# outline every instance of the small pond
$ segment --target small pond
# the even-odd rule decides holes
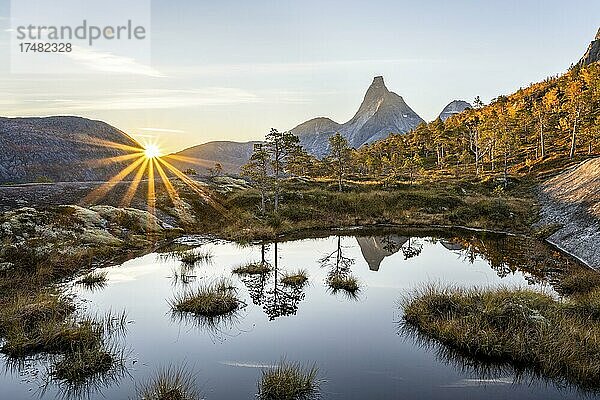
[[[115,340],[126,350],[125,371],[118,376],[77,391],[50,382],[42,391],[44,360],[38,358],[18,363],[3,361],[5,372],[0,378],[1,398],[16,399],[71,397],[97,399],[125,399],[134,397],[137,384],[148,381],[160,366],[184,364],[194,372],[205,399],[254,399],[262,369],[284,359],[317,365],[323,379],[322,398],[329,399],[533,399],[558,399],[584,396],[574,390],[531,379],[517,379],[511,369],[483,374],[466,363],[445,358],[436,346],[424,346],[401,332],[399,323],[402,319],[401,298],[416,288],[429,282],[465,286],[526,286],[553,293],[552,283],[556,274],[569,267],[573,261],[539,242],[523,238],[467,233],[445,233],[419,237],[391,231],[346,231],[336,235],[273,243],[244,245],[202,237],[181,237],[176,244],[211,254],[209,259],[192,267],[184,267],[176,256],[166,251],[149,254],[106,269],[108,281],[104,287],[93,290],[72,283],[68,287],[85,313],[96,314],[127,312],[126,332]],[[169,302],[174,296],[221,277],[230,277],[246,305],[232,317],[211,325],[194,318],[181,318],[172,314]],[[359,279],[360,289],[354,297],[343,291],[334,292],[326,284],[328,276],[335,272],[351,274]],[[269,274],[241,277],[231,273],[235,267],[263,260],[274,268]],[[300,269],[308,271],[309,283],[302,288],[285,287],[280,281],[284,274]]]

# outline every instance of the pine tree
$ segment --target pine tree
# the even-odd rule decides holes
[[[329,138],[329,153],[328,158],[332,163],[333,168],[338,181],[338,190],[342,192],[342,184],[345,171],[350,160],[351,151],[347,139],[339,133],[337,133],[330,137]]]

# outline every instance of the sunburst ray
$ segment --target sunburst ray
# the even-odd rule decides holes
[[[148,165],[148,179],[147,202],[147,210],[151,216],[149,216],[148,223],[148,231],[152,231],[156,229],[154,219],[151,217],[155,215],[156,207],[156,199],[154,171],[154,166],[155,162],[153,158],[150,157]]]
[[[143,150],[135,153],[130,153],[122,155],[103,158],[99,159],[95,159],[87,161],[87,163],[95,166],[106,165],[108,164],[122,162],[134,159],[140,157],[144,155]]]
[[[136,169],[139,165],[143,163],[144,158],[140,156],[140,157],[131,164],[122,169],[122,170],[106,182],[94,190],[83,199],[83,203],[87,204],[94,203],[101,199],[113,188],[126,177]]]
[[[140,183],[147,168],[149,161],[148,159],[144,159],[144,161],[136,173],[126,193],[121,202],[122,207],[128,207],[131,203],[132,200],[136,193]]]
[[[189,219],[186,211],[183,205],[183,202],[180,197],[173,185],[169,180],[167,175],[162,167],[158,161],[155,165],[159,175],[172,202],[180,219],[183,220]]]
[[[210,194],[203,188],[199,187],[197,183],[188,177],[167,161],[161,158],[158,158],[157,161],[162,164],[170,171],[174,174],[185,183],[207,203],[222,214],[225,214],[226,210],[223,206],[213,199]]]
[[[163,160],[167,160],[165,159],[179,161],[181,162],[199,166],[209,168],[214,166],[214,162],[206,160],[193,158],[174,154],[164,156],[160,158]]]

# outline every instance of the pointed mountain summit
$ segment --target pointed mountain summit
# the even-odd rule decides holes
[[[594,39],[590,44],[586,52],[579,62],[580,65],[588,65],[600,61],[600,27]]]
[[[410,237],[393,235],[382,237],[377,236],[365,237],[356,237],[357,241],[360,247],[361,252],[371,271],[378,271],[381,263],[385,258],[398,252],[409,239]]]
[[[340,124],[328,118],[316,118],[303,123],[294,128],[290,131],[299,137],[301,143],[308,152],[323,158],[328,152],[328,138],[335,133],[338,132],[344,136],[354,148],[382,139],[393,133],[406,133],[424,121],[406,103],[401,96],[389,91],[386,87],[382,76],[376,76],[369,87],[357,112],[347,123]]]
[[[471,109],[473,108],[471,104],[465,101],[461,100],[454,100],[447,105],[446,105],[442,111],[439,115],[439,117],[442,121],[446,121],[450,117],[453,115],[458,114],[467,109]]]

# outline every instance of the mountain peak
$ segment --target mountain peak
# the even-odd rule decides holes
[[[359,110],[364,108],[366,104],[374,102],[379,102],[385,98],[390,92],[385,85],[383,76],[375,76],[372,83],[367,90],[362,104]]]
[[[586,52],[579,62],[579,64],[584,65],[588,65],[600,61],[600,27],[594,39],[590,44]]]
[[[371,85],[372,86],[381,87],[385,88],[385,85],[383,76],[375,76]]]
[[[328,152],[328,137],[337,132],[341,133],[348,141],[352,147],[358,148],[363,145],[382,139],[393,133],[406,133],[424,121],[405,103],[401,96],[389,91],[385,85],[383,76],[375,76],[371,84],[368,88],[358,110],[350,120],[342,124],[338,124],[331,120],[322,118],[308,121],[290,130],[299,137],[302,145],[311,153],[323,158]]]
[[[450,116],[460,113],[465,110],[473,108],[471,104],[465,101],[461,100],[453,100],[445,107],[439,115],[439,117],[442,121],[446,121]]]

